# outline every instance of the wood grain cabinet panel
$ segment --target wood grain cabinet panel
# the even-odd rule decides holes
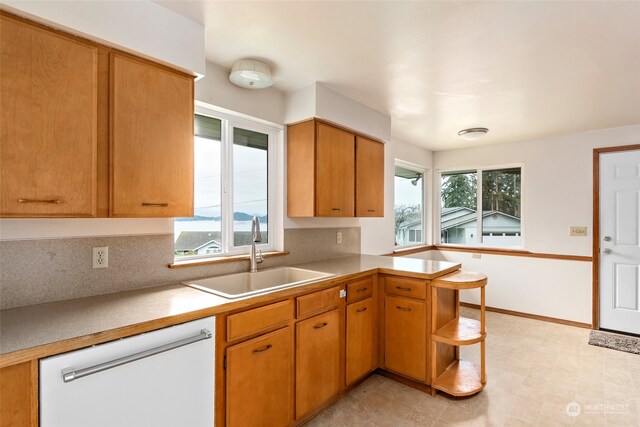
[[[37,427],[38,423],[38,360],[33,360],[24,363],[8,366],[0,369],[0,427]]]
[[[193,77],[125,54],[115,53],[111,55],[111,200],[111,217],[177,217],[193,215],[193,149],[194,137],[193,128],[194,118]]]
[[[287,214],[291,217],[351,217],[355,216],[380,217],[384,215],[384,145],[343,128],[326,123],[317,118],[288,126],[287,131]]]
[[[227,341],[231,341],[250,336],[285,323],[291,319],[292,311],[291,307],[292,305],[290,300],[286,300],[280,302],[235,314],[231,315],[227,317]]]
[[[296,317],[301,318],[306,316],[324,311],[336,306],[340,303],[340,287],[337,286],[305,295],[296,298]]]
[[[375,325],[374,306],[372,297],[367,299],[348,305],[346,309],[346,384],[347,386],[366,375],[375,368]]]
[[[317,171],[316,178],[316,201],[317,216],[342,217],[353,217],[355,200],[355,144],[355,134],[318,122],[316,130],[317,134],[316,153],[317,157],[316,162]]]
[[[385,296],[384,341],[384,363],[386,369],[406,376],[422,382],[426,382],[427,350],[426,346],[427,340],[427,323],[425,303],[407,298],[391,296]]]
[[[356,217],[384,217],[384,144],[357,135],[356,141]]]
[[[97,45],[3,14],[0,18],[0,146],[0,215],[7,217],[91,217],[96,215],[97,203],[98,62],[98,49]]]
[[[296,324],[296,419],[300,419],[309,413],[318,408],[338,394],[340,386],[340,321],[339,308],[300,322]]]
[[[292,356],[292,336],[290,326],[282,329],[228,348],[227,353],[227,376],[226,425],[230,427],[263,426],[272,426],[277,427],[290,425],[292,417],[291,410],[293,397],[291,376]]]
[[[346,287],[347,295],[347,303],[351,303],[362,299],[370,297],[373,293],[374,281],[374,276],[369,276],[347,283]]]

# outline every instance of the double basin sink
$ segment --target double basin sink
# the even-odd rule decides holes
[[[253,273],[248,272],[214,277],[184,282],[183,283],[193,288],[229,299],[235,299],[258,295],[298,286],[329,278],[336,275],[328,273],[291,267],[280,267],[271,269],[263,270]]]

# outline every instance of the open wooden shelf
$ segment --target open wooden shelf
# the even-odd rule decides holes
[[[456,346],[463,345],[469,345],[478,343],[485,339],[487,333],[482,331],[481,324],[479,321],[461,316],[453,319],[437,330],[432,336],[433,340]]]
[[[440,390],[452,396],[468,396],[480,392],[486,383],[485,350],[486,329],[485,306],[485,287],[488,281],[486,275],[481,273],[460,270],[438,278],[431,282],[432,317],[431,322],[431,350],[432,362],[431,367],[432,389],[432,395],[436,395],[436,390]],[[460,300],[460,290],[480,289],[480,321],[460,316],[459,308]],[[480,365],[468,361],[460,360],[460,347],[480,343]],[[436,363],[438,352],[442,352],[443,345],[449,353],[453,346],[454,361],[445,369]],[[439,289],[449,290],[444,292],[445,301],[451,298],[450,292],[454,291],[455,305],[455,312],[447,311],[446,305],[440,306],[439,301]]]
[[[453,396],[466,396],[474,394],[483,389],[485,385],[482,381],[481,367],[471,362],[462,360],[457,360],[450,365],[444,372],[433,381],[432,387],[445,392]]]

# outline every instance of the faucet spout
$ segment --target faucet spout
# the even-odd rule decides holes
[[[257,254],[255,244],[261,242],[260,222],[257,216],[254,216],[252,222],[252,227],[251,231],[252,235],[252,239],[250,255],[250,272],[252,273],[258,271],[257,264],[262,263],[264,259],[260,250]]]

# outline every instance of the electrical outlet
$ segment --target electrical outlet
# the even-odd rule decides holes
[[[585,226],[570,226],[570,236],[587,236],[587,227]]]
[[[339,230],[339,232],[337,232],[336,239],[336,243],[338,244],[342,244],[342,234]]]
[[[108,247],[93,247],[93,259],[92,263],[94,269],[104,268],[108,268]]]
[[[472,258],[475,259],[481,259],[481,255],[483,254],[480,253],[472,253]]]

